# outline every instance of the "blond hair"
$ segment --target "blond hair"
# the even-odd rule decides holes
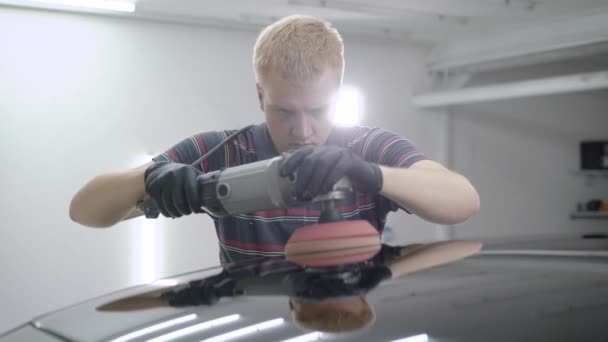
[[[299,15],[293,15],[284,18],[266,27],[259,35],[254,48],[253,61],[256,77],[258,81],[270,71],[277,72],[282,78],[297,81],[313,79],[328,69],[338,71],[338,82],[341,82],[344,69],[344,47],[342,39],[337,30],[328,22],[315,17]]]
[[[365,329],[373,325],[376,319],[376,315],[373,309],[363,297],[363,306],[361,312],[355,312],[348,310],[344,310],[340,308],[316,308],[313,306],[309,306],[304,303],[300,309],[292,311],[293,318],[296,325],[303,329],[312,330],[329,333],[339,333],[352,332]]]

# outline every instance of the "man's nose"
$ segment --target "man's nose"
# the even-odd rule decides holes
[[[294,116],[292,124],[292,136],[297,139],[304,140],[308,139],[313,133],[312,121],[309,114],[300,112],[295,115]]]

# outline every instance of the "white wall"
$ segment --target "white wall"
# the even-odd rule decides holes
[[[87,298],[141,282],[141,244],[156,235],[157,253],[147,257],[159,264],[149,272],[155,278],[216,265],[218,249],[210,220],[201,215],[173,221],[160,219],[155,227],[143,227],[137,222],[122,223],[112,229],[100,230],[83,228],[68,219],[68,203],[76,190],[96,174],[131,167],[136,159],[161,151],[190,134],[203,130],[238,127],[264,120],[257,106],[250,57],[256,33],[231,31],[110,18],[14,9],[0,7],[0,157],[4,164],[0,169],[0,204],[2,220],[0,257],[2,273],[0,289],[0,332],[40,314]],[[346,38],[347,72],[344,82],[360,87],[366,99],[365,124],[390,128],[413,140],[432,157],[439,154],[436,128],[438,113],[415,111],[408,102],[414,87],[427,86],[423,51]],[[389,224],[402,228],[401,237],[410,240],[426,240],[433,236],[433,226],[416,218],[398,214],[390,219]]]
[[[608,201],[608,180],[586,183],[584,178],[575,176],[570,173],[579,168],[579,141],[589,139],[608,140],[608,91],[592,92],[497,101],[451,108],[454,117],[453,144],[454,168],[468,176],[480,192],[482,207],[479,214],[457,230],[457,237],[488,237],[495,238],[527,235],[572,234],[591,232],[608,232],[607,220],[569,220],[569,213],[575,209],[576,203],[598,197]],[[596,65],[589,63],[565,62],[480,75],[474,82],[478,84],[509,81],[514,79],[533,78],[595,70],[604,68],[607,61]]]

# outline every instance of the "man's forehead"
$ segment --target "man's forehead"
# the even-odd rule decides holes
[[[279,107],[285,109],[318,109],[330,105],[333,98],[337,90],[337,86],[333,85],[320,85],[316,84],[292,86],[276,84],[271,86],[263,87],[264,95],[268,106]]]
[[[280,89],[287,89],[295,91],[308,91],[317,89],[338,88],[340,83],[338,80],[338,73],[331,70],[327,70],[323,72],[305,79],[301,79],[292,77],[286,77],[276,72],[269,72],[261,77],[260,76],[259,83],[263,88],[267,88],[271,90]]]

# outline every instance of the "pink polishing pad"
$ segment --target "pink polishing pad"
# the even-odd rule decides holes
[[[361,262],[370,259],[378,253],[381,248],[379,233],[367,220],[353,220],[319,224],[302,227],[296,230],[287,242],[285,249],[287,260],[301,265],[314,267],[323,266],[331,266]]]

